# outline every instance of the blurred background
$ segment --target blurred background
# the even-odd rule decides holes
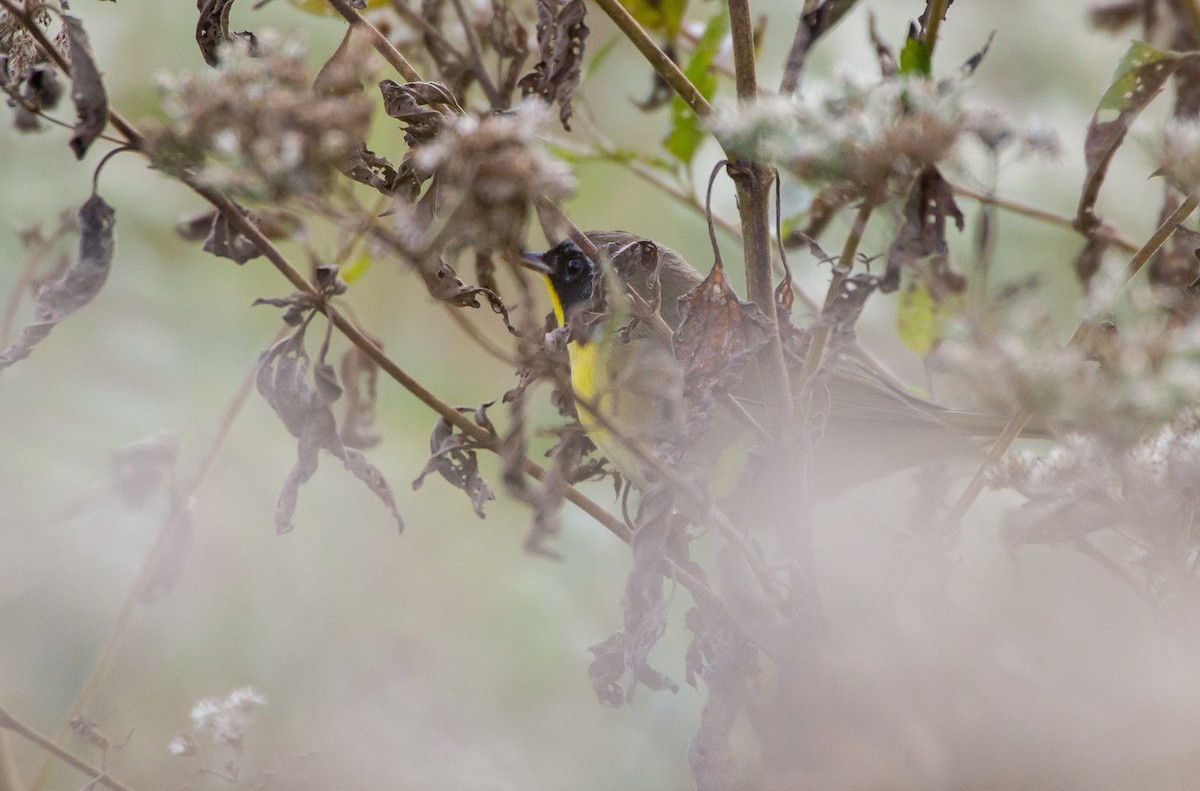
[[[683,682],[685,595],[676,596],[671,632],[652,656],[681,685],[678,694],[639,692],[631,704],[615,710],[598,704],[588,678],[589,648],[620,628],[628,548],[568,506],[555,563],[522,551],[530,513],[501,493],[481,522],[463,495],[433,475],[418,492],[409,486],[425,463],[434,415],[381,376],[378,416],[383,442],[366,453],[392,484],[408,530],[398,536],[386,510],[330,456],[301,492],[293,533],[274,534],[276,496],[295,459],[295,443],[262,399],[251,393],[193,499],[194,525],[172,589],[138,607],[87,715],[124,747],[109,754],[108,770],[137,788],[229,787],[197,768],[219,769],[228,756],[211,748],[195,758],[167,755],[196,701],[248,686],[267,699],[248,725],[237,786],[282,788],[585,789],[691,787],[686,753],[704,696]],[[984,494],[948,559],[938,619],[918,594],[880,631],[872,613],[896,597],[880,559],[897,551],[897,514],[915,485],[901,474],[820,507],[817,565],[847,688],[817,704],[830,723],[801,778],[810,788],[1183,788],[1195,776],[1200,697],[1191,651],[1156,630],[1151,610],[1103,570],[1064,548],[1023,549],[1015,566],[998,539],[998,517],[1017,497]],[[165,494],[131,509],[111,490],[113,450],[164,431],[178,438],[177,477],[185,486],[214,442],[230,404],[279,328],[279,312],[250,302],[292,291],[263,258],[239,268],[176,238],[175,222],[206,207],[188,191],[127,154],[106,165],[99,189],[117,213],[117,255],[106,289],[0,379],[0,706],[49,734],[68,716],[169,508]],[[1071,215],[1083,175],[1082,141],[1089,117],[1128,41],[1088,29],[1084,3],[956,3],[943,28],[934,70],[947,73],[997,35],[974,79],[973,100],[995,107],[1018,125],[1036,119],[1060,133],[1064,156],[1004,163],[998,193]],[[377,261],[344,299],[400,365],[450,403],[472,407],[498,398],[516,382],[511,370],[479,351],[395,262]],[[155,74],[206,69],[193,40],[192,15],[171,4],[79,4],[115,108],[133,120],[158,114]],[[0,290],[6,300],[20,277],[20,231],[82,204],[104,144],[76,165],[66,150],[67,130],[20,136],[6,121],[0,128]],[[585,164],[567,213],[586,228],[621,228],[654,237],[704,268],[712,261],[702,220],[615,165]],[[577,113],[619,144],[650,149],[666,130],[667,109],[643,116],[631,108],[650,91],[649,69],[623,40],[586,81]],[[1079,295],[1070,266],[1079,239],[1069,231],[1002,213],[996,283],[1037,275],[1061,307],[1064,341],[1077,320]],[[923,2],[865,2],[817,47],[806,73],[811,87],[841,72],[874,73],[866,12],[896,50]],[[1160,190],[1133,144],[1120,152],[1099,206],[1106,220],[1139,242],[1155,227]],[[314,64],[322,63],[343,35],[342,20],[310,16],[278,0],[261,11],[235,7],[233,28],[304,30]],[[895,340],[892,303],[878,298],[861,326],[864,344],[917,386],[924,382],[920,361]],[[767,1],[762,83],[774,86],[794,29],[796,4]],[[399,160],[399,136],[380,111],[374,121],[374,149]],[[798,253],[792,265],[813,294],[822,294],[827,273]],[[16,738],[9,743],[23,779],[30,779],[42,756]],[[597,49],[616,35],[600,12],[589,8],[590,47]],[[884,251],[895,225],[878,220],[862,245],[869,256]],[[750,784],[760,746],[747,724],[738,730]],[[77,789],[87,779],[56,764],[48,788]],[[965,149],[960,181],[982,178],[982,153]],[[487,333],[506,343],[500,319],[485,309],[470,318]],[[702,184],[718,152],[706,147],[695,172]],[[72,736],[69,748],[99,764],[98,750]],[[484,477],[501,489],[496,461],[484,458]],[[616,509],[606,482],[587,491]],[[717,210],[733,218],[731,193],[720,191]],[[315,249],[331,256],[336,241],[317,237]],[[709,17],[717,6],[699,1],[695,18]],[[967,256],[970,230],[955,242]],[[962,201],[970,224],[978,207]]]

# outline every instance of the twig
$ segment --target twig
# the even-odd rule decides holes
[[[711,114],[713,108],[698,89],[662,49],[654,41],[618,0],[594,0],[643,55],[659,75],[692,110],[697,116],[702,118]]]
[[[346,0],[326,0],[350,24],[366,33],[369,37],[373,46],[398,73],[410,82],[421,82],[421,76],[411,64],[377,28],[362,17],[357,10]]]
[[[949,5],[952,0],[929,0],[926,9],[926,13],[924,41],[928,55],[931,61],[937,41],[940,25]]]
[[[1075,231],[1074,219],[1012,199],[978,191],[955,183],[952,187],[956,193],[984,203],[992,204],[1007,211]],[[1130,253],[1136,252],[1140,246],[1115,232],[1102,227],[1094,230],[1092,235]]]
[[[104,771],[96,768],[63,749],[46,737],[25,724],[0,707],[0,728],[15,733],[36,744],[52,756],[56,757],[89,777],[93,783],[98,783],[114,791],[133,791],[130,787],[113,779]]]
[[[948,536],[959,524],[961,520],[982,491],[986,474],[1000,459],[1019,435],[1034,412],[1028,407],[1022,407],[1008,422],[986,456],[982,464],[952,508],[941,521],[938,533]],[[1128,266],[1128,277],[1132,278],[1161,247],[1175,231],[1178,224],[1184,221],[1197,207],[1200,200],[1192,194],[1163,222],[1131,259]],[[1090,321],[1085,320],[1077,327],[1070,340],[1068,345],[1079,345],[1088,338],[1092,326]]]
[[[451,0],[462,27],[471,57],[473,71],[488,99],[493,109],[507,109],[506,97],[502,96],[493,81],[484,64],[482,51],[477,37],[464,8],[462,0]]]

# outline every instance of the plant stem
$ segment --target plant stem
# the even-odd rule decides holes
[[[955,184],[951,186],[955,193],[983,203],[991,204],[1010,212],[1071,230],[1075,233],[1074,219],[1012,199],[978,191],[962,185]],[[1092,235],[1130,253],[1136,252],[1140,246],[1113,231],[1102,226],[1094,230]]]
[[[462,0],[452,0],[457,15],[461,24],[471,57],[472,69],[482,89],[487,96],[492,109],[498,110],[507,109],[507,99],[501,95],[486,68],[478,39],[467,15]]]
[[[0,707],[0,729],[14,732],[42,748],[51,756],[56,757],[89,777],[93,783],[98,783],[114,791],[133,791],[130,787],[109,777],[106,772],[91,765],[63,749],[43,735],[22,722]]]
[[[692,110],[697,116],[702,118],[712,114],[712,107],[699,90],[683,73],[671,59],[654,41],[618,0],[594,0],[642,54],[659,75]]]
[[[368,35],[374,48],[384,57],[393,68],[409,82],[421,82],[421,76],[411,64],[391,43],[381,32],[361,16],[358,11],[346,0],[327,0],[332,7],[349,23]]]
[[[925,32],[924,41],[930,60],[932,60],[933,53],[936,46],[940,25],[951,0],[928,0],[926,8]]]

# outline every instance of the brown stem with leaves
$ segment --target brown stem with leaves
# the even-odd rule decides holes
[[[941,522],[938,532],[947,535],[954,531],[982,491],[987,472],[996,464],[1023,430],[1034,412],[1027,407],[1022,407],[1009,421],[989,451],[980,467],[954,505]],[[1132,278],[1172,235],[1178,226],[1200,205],[1200,199],[1193,195],[1187,197],[1175,211],[1161,223],[1154,233],[1130,260],[1128,267],[1128,278]],[[1068,345],[1078,345],[1086,341],[1093,328],[1092,322],[1086,320],[1077,327],[1070,340]]]
[[[0,729],[16,733],[41,748],[51,756],[55,757],[88,776],[92,783],[100,784],[114,791],[133,791],[130,787],[109,777],[106,772],[93,766],[65,750],[42,734],[27,725],[0,707]]]

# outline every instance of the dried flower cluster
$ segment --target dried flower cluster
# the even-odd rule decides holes
[[[547,114],[544,102],[526,99],[513,111],[486,116],[481,119],[465,116],[447,124],[434,142],[419,149],[416,155],[417,169],[435,173],[442,205],[453,211],[450,223],[457,240],[483,251],[517,249],[523,236],[525,223],[530,207],[539,199],[559,200],[570,194],[574,185],[569,169],[561,162],[552,158],[537,137]]]
[[[862,195],[887,197],[890,184],[907,184],[920,169],[948,157],[964,127],[964,117],[957,90],[949,83],[936,84],[924,79],[890,79],[868,85],[846,77],[832,89],[800,98],[780,97],[762,99],[754,104],[729,106],[718,112],[711,127],[727,150],[777,164],[804,181],[852,184]]]
[[[196,755],[198,748],[197,738],[209,741],[214,745],[227,747],[240,752],[252,712],[258,707],[266,704],[267,700],[249,686],[232,691],[225,699],[205,698],[196,703],[191,712],[192,728],[191,732],[181,734],[169,743],[168,752],[175,756]]]
[[[939,360],[967,379],[978,394],[1000,410],[1021,403],[1043,414],[1073,417],[1076,429],[1092,434],[1115,447],[1126,447],[1175,417],[1179,411],[1200,400],[1200,325],[1175,325],[1162,309],[1162,289],[1133,285],[1122,299],[1114,295],[1125,274],[1117,268],[1103,273],[1090,297],[1091,315],[1098,315],[1098,306],[1111,305],[1105,321],[1093,323],[1088,341],[1080,345],[1062,346],[1055,322],[1043,306],[1024,304],[1011,306],[999,331],[987,337],[969,336],[959,327],[939,350]]]
[[[1194,629],[1200,616],[1197,595],[1200,591],[1200,536],[1193,530],[1200,502],[1200,411],[1192,407],[1128,449],[1117,449],[1097,439],[1074,434],[1048,454],[1021,451],[1009,453],[990,473],[990,486],[1016,489],[1029,501],[1006,516],[1005,529],[1011,548],[1027,543],[1064,544],[1093,549],[1082,543],[1087,536],[1109,530],[1123,537],[1132,552],[1122,566],[1131,560],[1141,567],[1140,584],[1170,620]]]
[[[200,76],[186,75],[162,80],[168,123],[148,134],[152,155],[157,167],[240,196],[277,201],[291,197],[321,194],[330,188],[338,168],[346,164],[365,136],[372,109],[372,101],[362,93],[318,94],[312,90],[313,77],[304,59],[304,48],[293,40],[279,41],[268,32],[261,37],[253,57],[248,42],[240,39],[222,46],[218,68]]]
[[[11,98],[9,103],[15,108],[13,120],[14,127],[21,131],[32,131],[41,127],[36,113],[55,108],[63,92],[62,84],[48,55],[37,46],[32,35],[6,10],[0,10],[0,83]],[[64,54],[67,49],[61,29],[53,44]],[[36,14],[39,24],[47,25],[49,14],[44,10]]]

